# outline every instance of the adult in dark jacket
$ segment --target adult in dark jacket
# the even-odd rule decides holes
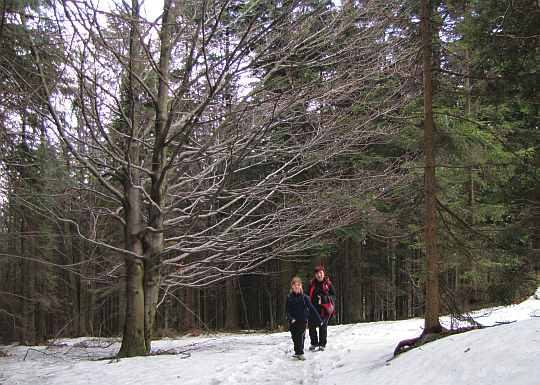
[[[287,295],[285,303],[285,312],[286,316],[289,321],[289,327],[294,346],[295,355],[294,356],[300,360],[304,360],[304,345],[308,314],[308,309],[310,309],[310,313],[316,314],[316,310],[309,299],[307,295],[302,292],[302,282],[300,278],[294,277],[291,283],[291,291],[289,295]],[[317,319],[320,325],[323,325],[323,321],[321,317],[317,315],[314,319]]]
[[[320,265],[314,268],[315,279],[310,280],[309,293],[310,301],[316,310],[316,313],[310,312],[308,321],[310,338],[311,344],[309,350],[314,350],[318,348],[321,351],[325,349],[327,342],[327,327],[332,315],[329,311],[329,307],[333,310],[336,293],[333,285],[326,275],[325,268]],[[322,317],[324,324],[319,326],[318,319]],[[319,333],[317,333],[317,327],[319,327]]]

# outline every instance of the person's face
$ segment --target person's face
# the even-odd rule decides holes
[[[298,282],[297,282],[292,285],[292,286],[293,291],[298,294],[302,292],[302,284]]]
[[[324,271],[321,270],[316,273],[315,274],[315,278],[320,282],[322,282],[324,279],[325,275]]]

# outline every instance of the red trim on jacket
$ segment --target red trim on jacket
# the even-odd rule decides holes
[[[323,290],[325,294],[325,295],[329,295],[329,286],[331,282],[328,277],[325,277],[323,281]],[[315,285],[313,282],[314,282],[315,278],[314,278],[310,280],[310,287],[311,285],[309,297],[310,301],[311,301]],[[324,315],[324,305],[323,307],[321,303],[321,319]]]

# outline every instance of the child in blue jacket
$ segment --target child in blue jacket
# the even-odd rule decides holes
[[[302,280],[298,277],[294,277],[291,283],[291,292],[287,295],[285,303],[285,312],[286,316],[289,321],[289,327],[294,345],[295,357],[301,360],[305,360],[304,353],[304,347],[305,335],[308,317],[308,308],[317,318],[321,325],[323,325],[323,321],[307,295],[303,293],[302,286]]]

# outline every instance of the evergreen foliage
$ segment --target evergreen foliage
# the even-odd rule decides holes
[[[34,343],[59,336],[120,335],[130,322],[129,287],[130,268],[140,263],[146,293],[153,284],[157,286],[152,325],[145,325],[144,340],[159,329],[277,329],[284,324],[283,304],[292,276],[300,276],[306,286],[314,266],[323,263],[338,293],[334,323],[400,319],[424,315],[426,298],[423,112],[420,13],[417,2],[369,0],[343,3],[340,7],[324,1],[252,1],[215,2],[216,8],[201,9],[198,2],[164,2],[172,24],[144,20],[124,3],[106,14],[83,5],[62,10],[47,2],[8,1],[2,20],[0,44],[1,100],[0,318],[2,342]],[[435,124],[440,311],[458,316],[475,307],[516,301],[532,293],[538,285],[540,264],[539,43],[540,7],[527,0],[430,1],[434,120]],[[105,19],[107,28],[93,29]]]

